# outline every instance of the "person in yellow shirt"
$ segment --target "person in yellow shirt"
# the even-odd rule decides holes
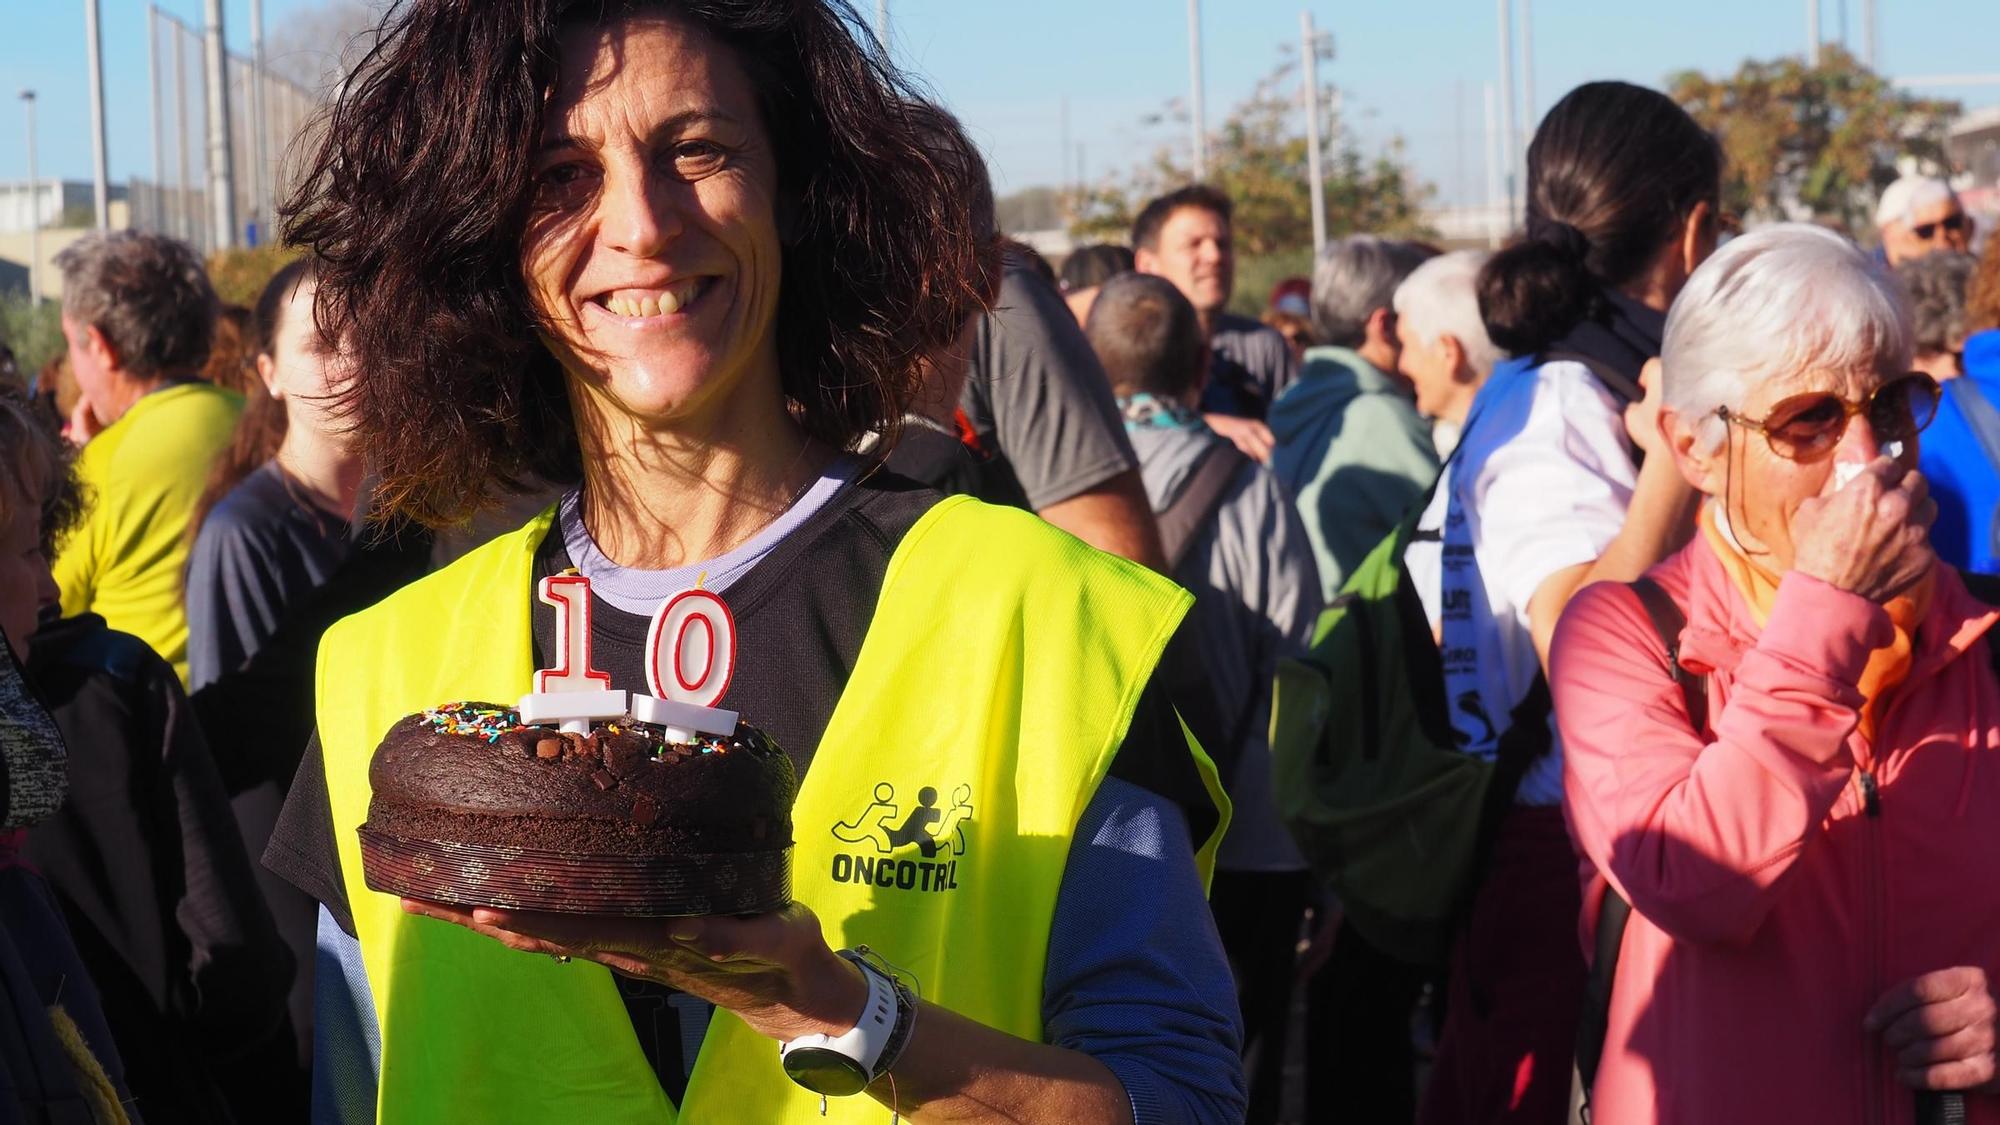
[[[85,517],[60,545],[54,563],[64,617],[95,612],[112,628],[138,636],[170,663],[185,685],[187,637],[182,578],[189,548],[188,523],[216,456],[226,447],[242,405],[241,397],[196,379],[210,349],[217,302],[201,261],[188,245],[154,233],[119,231],[82,238],[57,256],[64,276],[62,327],[82,397],[71,420],[71,437],[86,442],[76,467],[89,499]]]

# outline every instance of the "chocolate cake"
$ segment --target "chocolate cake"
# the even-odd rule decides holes
[[[791,808],[797,786],[789,758],[759,730],[741,721],[729,737],[666,735],[661,728],[626,720],[594,723],[587,735],[523,724],[515,710],[490,703],[454,703],[411,715],[391,727],[370,763],[371,804],[361,832],[365,881],[374,890],[447,902],[566,912],[659,915],[760,912],[778,909],[790,901]]]

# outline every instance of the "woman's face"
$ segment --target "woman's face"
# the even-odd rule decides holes
[[[764,380],[775,404],[778,385],[774,326],[779,297],[781,247],[777,223],[777,166],[750,81],[731,51],[698,30],[669,17],[648,16],[571,30],[562,40],[561,81],[552,95],[534,168],[536,198],[520,252],[526,282],[544,325],[544,338],[572,379],[572,394],[597,409],[622,413],[646,428],[681,425],[714,411],[747,379]]]
[[[352,367],[343,349],[326,341],[315,325],[313,308],[316,285],[308,281],[295,286],[284,306],[270,350],[258,354],[257,371],[272,394],[285,402],[288,426],[308,429],[332,437],[345,431],[333,410],[333,396]]]
[[[1778,454],[1762,433],[1730,422],[1723,445],[1707,456],[1690,455],[1681,445],[1683,469],[1704,493],[1722,500],[1737,540],[1759,565],[1776,574],[1789,570],[1795,557],[1790,525],[1799,506],[1808,499],[1830,493],[1842,483],[1839,465],[1864,465],[1888,454],[1910,470],[1917,466],[1918,446],[1915,435],[1905,435],[1897,448],[1896,434],[1878,434],[1865,413],[1851,415],[1831,452],[1816,459],[1794,460]],[[1768,380],[1753,388],[1732,411],[1751,421],[1765,420],[1779,404],[1798,395],[1828,391],[1851,403],[1860,403],[1892,377],[1873,370],[1815,370],[1786,378]]]

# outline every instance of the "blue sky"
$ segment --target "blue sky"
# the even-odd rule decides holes
[[[1068,97],[1071,135],[1092,177],[1142,161],[1159,142],[1185,144],[1184,130],[1139,121],[1187,91],[1186,3],[1176,0],[890,0],[893,49],[965,120],[992,160],[1000,192],[1061,179],[1061,103]],[[1336,58],[1322,69],[1322,80],[1342,87],[1348,121],[1368,146],[1400,133],[1420,174],[1451,197],[1484,192],[1482,84],[1497,79],[1496,5],[1486,0],[1204,0],[1207,117],[1212,125],[1279,61],[1280,44],[1295,41],[1302,6],[1336,37]],[[1805,41],[1804,5],[1794,0],[1678,0],[1671,4],[1570,0],[1535,0],[1535,88],[1540,109],[1582,80],[1613,77],[1654,84],[1678,68],[1729,71],[1745,58],[1801,52]],[[82,6],[79,0],[0,0],[0,180],[25,177],[21,107],[12,95],[25,85],[39,90],[40,169],[45,176],[89,177],[88,101]],[[2000,72],[2000,13],[1991,0],[1880,0],[1879,67],[1891,75]],[[111,175],[120,180],[151,168],[145,5],[141,0],[102,0]],[[1823,37],[1838,40],[1845,6],[1849,44],[1861,50],[1861,0],[1822,0]],[[248,0],[226,0],[225,13],[232,47],[247,48]],[[1973,106],[2000,104],[2000,85],[1935,89]],[[268,34],[316,0],[265,0]],[[160,7],[195,25],[202,14],[201,0],[166,0]],[[857,0],[871,18],[874,0]]]

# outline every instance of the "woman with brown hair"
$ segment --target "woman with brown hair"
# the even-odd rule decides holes
[[[242,665],[282,623],[301,597],[326,582],[350,553],[350,527],[361,490],[361,454],[332,409],[330,390],[342,377],[346,360],[341,349],[318,332],[312,313],[316,285],[311,260],[301,258],[286,265],[269,281],[254,310],[254,368],[262,393],[251,396],[227,451],[218,461],[190,525],[193,544],[186,581],[189,624],[189,687],[195,691]]]
[[[1243,1113],[1230,978],[1202,909],[1200,864],[1221,825],[1210,769],[1152,683],[1159,654],[1189,604],[1177,587],[1015,512],[927,492],[853,453],[871,432],[892,441],[919,383],[918,358],[949,346],[988,299],[996,249],[968,214],[980,159],[954,120],[914,95],[845,4],[829,0],[414,0],[397,9],[332,111],[289,230],[320,259],[320,322],[355,350],[341,405],[364,442],[386,508],[437,524],[458,520],[532,474],[570,488],[553,510],[330,630],[320,648],[318,725],[266,861],[323,903],[316,1091],[322,1120],[549,1122],[852,1120],[1226,1121]],[[402,716],[457,699],[516,698],[553,659],[534,581],[573,568],[591,581],[590,658],[619,690],[643,690],[646,620],[666,599],[698,583],[731,607],[739,648],[722,706],[750,715],[788,752],[802,780],[793,815],[793,905],[775,914],[675,919],[558,915],[400,900],[364,885],[357,842],[376,741]],[[907,814],[906,828],[868,845],[884,862],[956,847],[952,887],[863,886],[842,875],[850,844],[831,829],[884,802]],[[947,794],[964,844],[920,828]],[[813,1047],[823,1069],[781,1066],[781,1048]]]

